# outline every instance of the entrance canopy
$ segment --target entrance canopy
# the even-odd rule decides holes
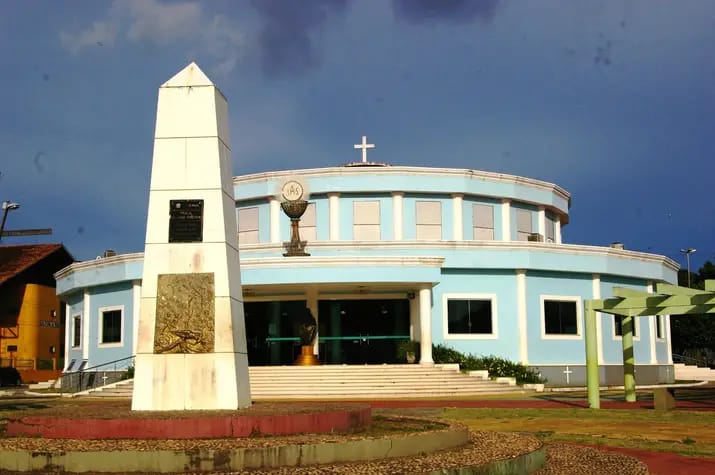
[[[704,290],[686,288],[664,283],[655,284],[655,294],[618,287],[613,288],[614,298],[585,300],[586,354],[588,399],[590,408],[600,408],[599,379],[598,365],[596,312],[623,316],[622,331],[624,384],[626,401],[635,402],[635,365],[633,349],[633,317],[658,315],[705,314],[715,314],[715,280],[706,280]]]

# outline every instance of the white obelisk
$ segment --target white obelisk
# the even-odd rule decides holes
[[[149,411],[235,409],[251,405],[239,261],[236,215],[233,187],[227,104],[226,99],[194,62],[160,87],[158,101],[148,212],[132,409]]]

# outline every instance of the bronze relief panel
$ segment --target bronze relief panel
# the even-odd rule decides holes
[[[190,274],[158,274],[154,347],[154,353],[209,353],[214,351],[214,318],[215,310],[214,273],[192,273]]]

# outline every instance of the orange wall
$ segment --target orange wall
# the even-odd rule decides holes
[[[60,350],[60,343],[63,339],[63,330],[60,320],[60,308],[61,304],[55,293],[55,288],[34,284],[25,284],[22,297],[20,310],[16,326],[0,329],[0,359],[11,358],[15,360],[30,359],[49,359],[61,357]],[[8,345],[17,345],[17,351],[10,354],[7,350]],[[54,346],[55,354],[50,353],[50,346]],[[53,309],[56,317],[50,316]]]

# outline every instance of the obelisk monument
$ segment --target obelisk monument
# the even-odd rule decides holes
[[[222,94],[194,62],[160,86],[158,102],[148,210],[132,409],[154,411],[235,409],[251,405],[238,248],[236,213],[233,188],[227,102]]]

